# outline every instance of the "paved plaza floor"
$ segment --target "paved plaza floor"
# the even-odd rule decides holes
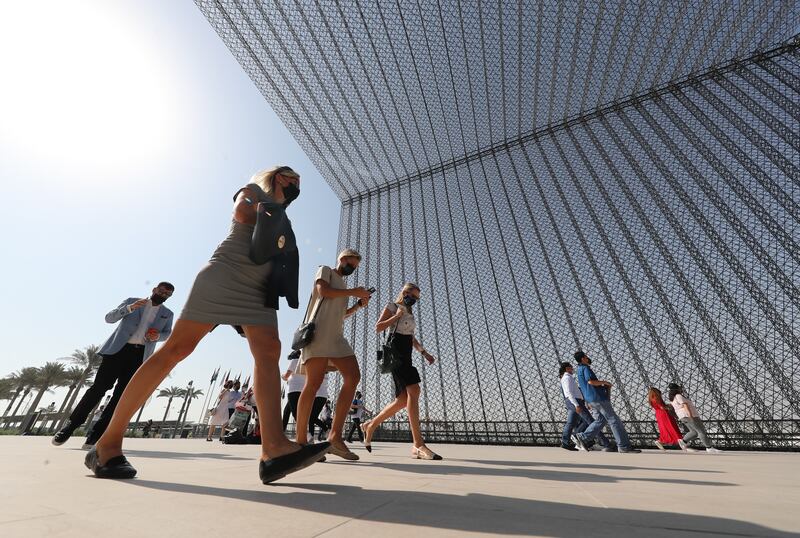
[[[571,537],[633,536],[800,536],[800,454],[729,452],[719,455],[648,451],[641,454],[574,453],[555,448],[540,448],[443,445],[433,447],[447,458],[440,462],[416,461],[409,458],[409,444],[377,444],[372,455],[355,445],[363,460],[352,464],[329,455],[329,463],[318,464],[271,486],[262,486],[257,477],[258,446],[225,446],[217,441],[136,439],[127,442],[129,460],[139,469],[139,477],[128,482],[92,479],[82,463],[81,439],[73,439],[61,447],[51,447],[49,438],[0,436],[0,537],[181,537],[408,536],[466,536],[477,535]]]

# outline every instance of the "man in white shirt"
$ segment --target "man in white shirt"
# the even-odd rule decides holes
[[[568,362],[562,362],[559,369],[559,375],[567,413],[567,418],[562,435],[561,448],[571,451],[579,450],[570,442],[570,435],[582,432],[594,421],[588,410],[582,393],[574,376],[574,370],[572,364]],[[597,438],[604,451],[611,451],[615,450],[603,434],[599,433]]]
[[[84,448],[90,448],[102,436],[112,417],[115,407],[128,383],[138,368],[153,352],[157,342],[166,340],[172,331],[173,313],[162,304],[173,294],[174,286],[168,282],[161,282],[153,291],[150,297],[142,299],[128,298],[104,317],[107,323],[119,323],[114,332],[101,348],[99,353],[102,357],[102,361],[96,373],[92,384],[75,407],[66,423],[53,437],[52,444],[60,446],[70,438],[74,430],[81,426],[94,408],[102,399],[105,393],[116,384],[113,394],[100,417],[88,433]]]

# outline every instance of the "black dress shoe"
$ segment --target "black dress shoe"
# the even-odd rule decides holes
[[[320,460],[330,448],[330,443],[325,442],[321,443],[304,445],[298,451],[282,456],[259,462],[259,476],[263,484],[267,484],[280,479],[290,474],[305,468]]]
[[[97,478],[124,479],[129,479],[134,478],[137,473],[136,469],[132,466],[124,456],[117,456],[111,459],[103,465],[100,464],[96,448],[93,447],[87,454],[85,458],[85,466],[91,470]]]
[[[59,446],[66,442],[71,436],[74,430],[74,428],[70,422],[67,422],[64,427],[55,434],[50,442],[55,446]]]
[[[570,451],[578,451],[578,448],[574,447],[576,446],[568,445],[561,445],[561,448]]]

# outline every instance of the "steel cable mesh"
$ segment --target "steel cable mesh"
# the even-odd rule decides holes
[[[358,248],[368,259],[354,280],[379,288],[373,303],[345,326],[362,367],[362,386],[369,408],[378,409],[394,397],[391,378],[377,373],[374,322],[405,281],[418,282],[424,293],[417,309],[421,341],[442,360],[430,367],[417,363],[423,377],[422,412],[426,434],[434,441],[555,444],[564,412],[555,368],[578,347],[590,351],[601,374],[615,383],[615,406],[637,440],[649,440],[654,431],[645,397],[647,386],[679,381],[688,388],[722,446],[800,448],[796,350],[800,341],[800,236],[797,232],[800,219],[800,54],[797,42],[787,42],[800,25],[800,3],[779,1],[635,2],[542,1],[480,2],[417,0],[369,2],[198,0],[201,9],[342,201],[339,246]],[[385,428],[386,438],[408,438],[408,428],[400,419]]]

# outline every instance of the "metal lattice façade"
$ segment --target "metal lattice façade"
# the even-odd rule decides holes
[[[648,442],[656,435],[646,388],[676,381],[686,386],[720,447],[799,449],[800,299],[800,51],[795,33],[800,26],[800,3],[783,1],[607,2],[570,1],[468,2],[451,1],[327,2],[293,1],[257,2],[197,0],[198,5],[342,201],[339,243],[366,255],[357,282],[378,287],[377,298],[346,329],[360,360],[367,407],[377,409],[394,397],[390,378],[376,371],[374,321],[405,281],[418,282],[424,293],[416,311],[423,343],[441,360],[421,369],[426,437],[435,442],[557,444],[564,413],[556,366],[580,347],[592,356],[597,373],[615,384],[614,403],[635,441]],[[400,422],[385,425],[384,438],[408,439],[406,425]]]

